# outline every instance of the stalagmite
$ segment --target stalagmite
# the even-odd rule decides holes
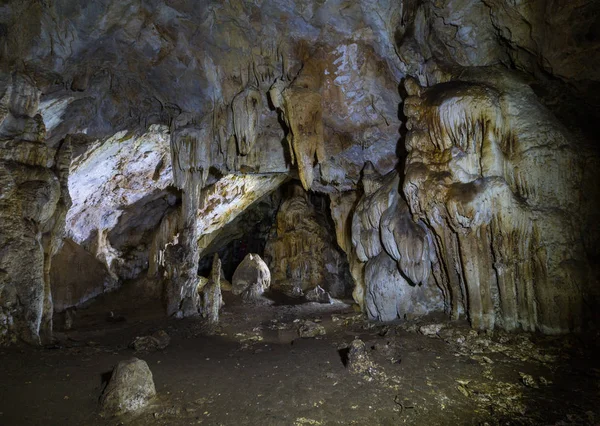
[[[215,254],[210,275],[208,281],[202,290],[202,315],[211,323],[217,323],[219,320],[219,312],[222,306],[221,283],[221,262],[217,254]]]
[[[200,207],[201,193],[207,181],[211,161],[210,140],[202,130],[191,128],[184,128],[174,132],[171,139],[171,145],[174,182],[183,192],[180,224],[181,231],[178,243],[167,247],[165,254],[169,280],[166,285],[167,312],[169,315],[184,316],[198,315],[199,311],[199,298],[196,288],[196,278],[199,260],[197,223],[198,219],[197,213]]]

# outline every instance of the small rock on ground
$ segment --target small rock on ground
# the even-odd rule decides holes
[[[159,330],[151,335],[138,337],[135,338],[129,346],[137,352],[150,352],[165,349],[169,345],[170,341],[170,336],[163,330]]]
[[[103,392],[100,399],[101,409],[102,414],[106,416],[115,416],[137,411],[145,407],[156,394],[154,383],[152,374],[146,362],[137,358],[133,358],[128,360],[120,362],[114,369],[110,380]]]
[[[299,337],[314,337],[326,334],[326,330],[323,326],[312,321],[305,320],[300,326],[298,330]]]

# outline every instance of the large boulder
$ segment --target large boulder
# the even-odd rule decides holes
[[[246,300],[254,300],[264,293],[270,287],[271,279],[271,275],[268,267],[258,254],[249,253],[239,265],[233,275],[232,282],[232,292],[236,295],[241,295]]]
[[[111,378],[100,399],[101,409],[103,415],[108,416],[115,416],[138,411],[145,407],[156,396],[156,392],[152,374],[146,362],[137,358],[132,358],[125,361],[121,361],[114,369]]]

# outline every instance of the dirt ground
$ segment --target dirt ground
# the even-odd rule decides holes
[[[169,320],[156,318],[157,307],[151,306],[131,312],[122,310],[109,319],[101,305],[77,313],[72,330],[56,333],[57,344],[42,348],[0,348],[0,425],[400,425],[600,425],[600,352],[597,334],[557,337],[496,332],[483,334],[470,330],[465,322],[448,323],[443,316],[386,325],[369,323],[348,304],[287,304],[283,301],[246,305],[229,298],[218,327],[210,329],[201,319]],[[98,399],[114,365],[133,356],[146,360],[153,373],[158,396],[151,406],[137,415],[109,419],[99,416]],[[135,336],[147,335],[162,328],[172,339],[167,349],[146,353],[135,352],[128,346]],[[356,337],[364,341],[373,366],[362,374],[352,374],[346,366],[348,347]],[[298,331],[306,319],[325,327],[326,335],[309,338],[299,338]]]

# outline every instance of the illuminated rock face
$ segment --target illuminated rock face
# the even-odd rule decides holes
[[[465,311],[474,329],[491,329],[497,326],[509,330],[517,328],[554,333],[579,329],[583,320],[583,296],[589,292],[588,267],[578,226],[584,214],[581,203],[583,163],[569,134],[539,102],[528,87],[509,75],[484,73],[464,74],[463,79],[422,89],[413,80],[407,83],[408,98],[404,106],[408,122],[406,174],[403,188],[413,216],[424,223],[433,236],[432,245],[441,266],[438,278],[453,318]]]
[[[240,295],[246,301],[253,301],[260,297],[271,286],[271,274],[267,265],[258,254],[249,253],[239,265],[233,275],[232,280],[232,292],[236,295]]]
[[[370,318],[385,321],[391,321],[398,318],[412,317],[443,309],[442,295],[431,273],[434,253],[431,244],[431,236],[422,225],[413,221],[407,206],[400,194],[400,180],[396,171],[382,178],[367,164],[363,173],[363,181],[364,195],[358,203],[352,221],[352,244],[358,260],[364,266],[353,270],[357,283],[362,284],[362,288],[355,290],[355,298],[359,298],[364,310]]]

